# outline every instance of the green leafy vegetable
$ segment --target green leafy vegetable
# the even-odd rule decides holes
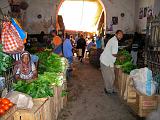
[[[42,98],[50,96],[53,96],[53,89],[51,87],[49,82],[47,81],[35,80],[37,81],[30,82],[32,83],[27,83],[23,81],[19,81],[15,84],[13,84],[13,89],[17,91],[25,93],[29,95],[33,98]]]
[[[115,64],[117,65],[121,65],[125,63],[126,62],[131,61],[132,58],[129,52],[125,50],[122,50],[118,52],[118,56],[116,61]]]
[[[4,53],[3,53],[2,49],[2,45],[0,43],[0,75],[2,75],[2,72],[7,70],[7,68],[11,67],[13,63],[13,58],[10,56]]]
[[[134,64],[130,61],[125,63],[121,66],[123,72],[129,74],[130,74],[130,72],[134,69],[136,69],[136,67],[137,66],[133,65]]]

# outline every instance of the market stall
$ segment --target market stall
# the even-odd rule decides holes
[[[128,107],[132,110],[134,114],[139,116],[140,117],[146,117],[152,112],[158,108],[159,96],[156,91],[158,90],[158,86],[159,86],[158,82],[154,80],[154,79],[152,76],[152,71],[146,67],[144,68],[139,68],[132,63],[131,55],[127,51],[123,50],[118,53],[118,57],[116,63],[115,71],[116,75],[116,84],[120,98]]]
[[[1,97],[0,102],[0,119],[5,120],[19,120],[23,119],[34,120],[38,119],[39,120],[56,120],[61,109],[66,105],[67,99],[67,89],[66,72],[68,68],[68,63],[66,59],[55,54],[53,54],[51,49],[44,48],[42,51],[36,52],[33,56],[25,50],[23,43],[24,39],[20,38],[20,33],[17,29],[9,19],[3,22],[2,37],[2,43],[0,47],[0,58],[2,62],[0,64],[0,73],[1,77],[0,82]],[[10,101],[7,103],[3,103],[3,99]],[[8,30],[11,26],[13,29]],[[7,108],[2,106],[10,106]],[[30,70],[33,70],[32,74]],[[15,55],[17,59],[15,59]]]

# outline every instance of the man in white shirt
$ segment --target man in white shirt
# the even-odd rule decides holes
[[[122,39],[123,37],[123,31],[119,30],[117,30],[115,36],[110,39],[107,44],[103,52],[100,57],[101,69],[102,74],[105,84],[105,92],[109,94],[113,94],[111,93],[115,92],[114,89],[114,82],[115,78],[114,69],[114,63],[115,63],[118,51],[118,41]]]

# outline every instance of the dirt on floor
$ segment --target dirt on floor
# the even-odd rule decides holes
[[[100,70],[93,67],[87,62],[81,63],[79,61],[75,62],[75,68],[73,72],[72,77],[68,82],[68,88],[69,94],[68,99],[68,103],[66,107],[60,114],[58,120],[136,120],[136,119],[129,111],[128,107],[125,105],[123,103],[119,98],[118,95],[107,96],[104,92],[104,83],[101,75],[101,71]]]

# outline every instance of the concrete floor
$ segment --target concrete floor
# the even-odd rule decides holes
[[[136,119],[129,111],[128,107],[122,103],[118,96],[116,95],[112,96],[108,96],[104,94],[104,83],[101,74],[100,70],[93,68],[90,64],[86,62],[82,63],[77,62],[75,63],[76,69],[73,74],[73,76],[69,81],[68,87],[69,91],[68,105],[66,107],[61,113],[59,116],[58,120],[136,120]]]

